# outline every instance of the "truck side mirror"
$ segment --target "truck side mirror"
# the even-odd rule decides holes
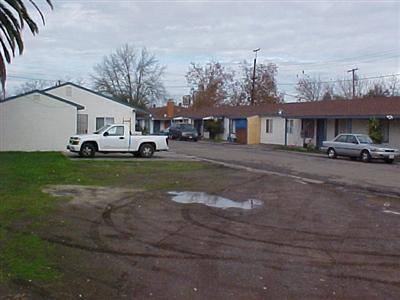
[[[109,136],[109,133],[108,132],[104,132],[103,136],[106,136],[104,137]]]

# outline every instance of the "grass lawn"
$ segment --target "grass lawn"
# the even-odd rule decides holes
[[[53,152],[39,153],[11,152],[7,153],[0,153],[0,283],[12,280],[37,280],[47,282],[63,277],[52,262],[56,254],[51,245],[35,234],[35,229],[46,224],[46,218],[56,206],[58,201],[62,201],[42,192],[44,186],[52,184],[69,184],[109,186],[128,186],[134,188],[161,190],[182,187],[184,180],[177,181],[170,178],[184,178],[187,173],[208,168],[208,166],[197,162],[152,161],[135,160],[134,157],[131,162],[121,161],[88,161],[70,160],[61,154]],[[190,181],[186,181],[186,187],[190,187]]]

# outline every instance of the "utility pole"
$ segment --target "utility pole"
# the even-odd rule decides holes
[[[351,97],[355,98],[355,71],[359,70],[357,69],[359,68],[355,68],[351,69],[347,71],[348,73],[351,72],[352,74],[352,94],[353,96]]]
[[[257,52],[261,49],[259,48],[256,49],[252,51],[255,52],[255,55],[253,69],[252,85],[251,96],[251,105],[254,105],[254,98],[255,84],[256,66]]]

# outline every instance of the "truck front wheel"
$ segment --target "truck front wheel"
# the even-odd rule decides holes
[[[81,148],[79,154],[82,157],[94,157],[95,155],[96,150],[95,146],[91,143],[84,143]]]
[[[140,156],[144,158],[151,158],[153,156],[154,150],[154,146],[152,144],[146,143],[144,144],[142,144],[139,149]]]

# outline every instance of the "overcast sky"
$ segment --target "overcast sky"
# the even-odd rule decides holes
[[[253,49],[261,48],[256,62],[263,63],[274,62],[278,67],[278,91],[293,94],[297,75],[303,72],[313,77],[319,77],[325,81],[352,77],[346,70],[357,68],[359,77],[376,77],[400,73],[400,1],[311,1],[265,1],[190,1],[80,0],[53,0],[54,11],[42,5],[47,25],[40,27],[40,34],[34,37],[25,32],[25,50],[22,56],[16,57],[8,68],[7,88],[9,92],[26,80],[33,79],[56,80],[60,78],[85,79],[87,87],[90,87],[89,75],[93,72],[93,66],[125,43],[140,47],[144,46],[156,55],[162,65],[166,66],[165,83],[169,96],[179,102],[183,94],[188,94],[189,89],[186,85],[185,75],[191,62],[204,64],[212,60],[222,62],[228,67],[237,68],[238,63],[244,60],[252,62],[254,58]],[[294,100],[289,96],[285,96],[286,101]]]

